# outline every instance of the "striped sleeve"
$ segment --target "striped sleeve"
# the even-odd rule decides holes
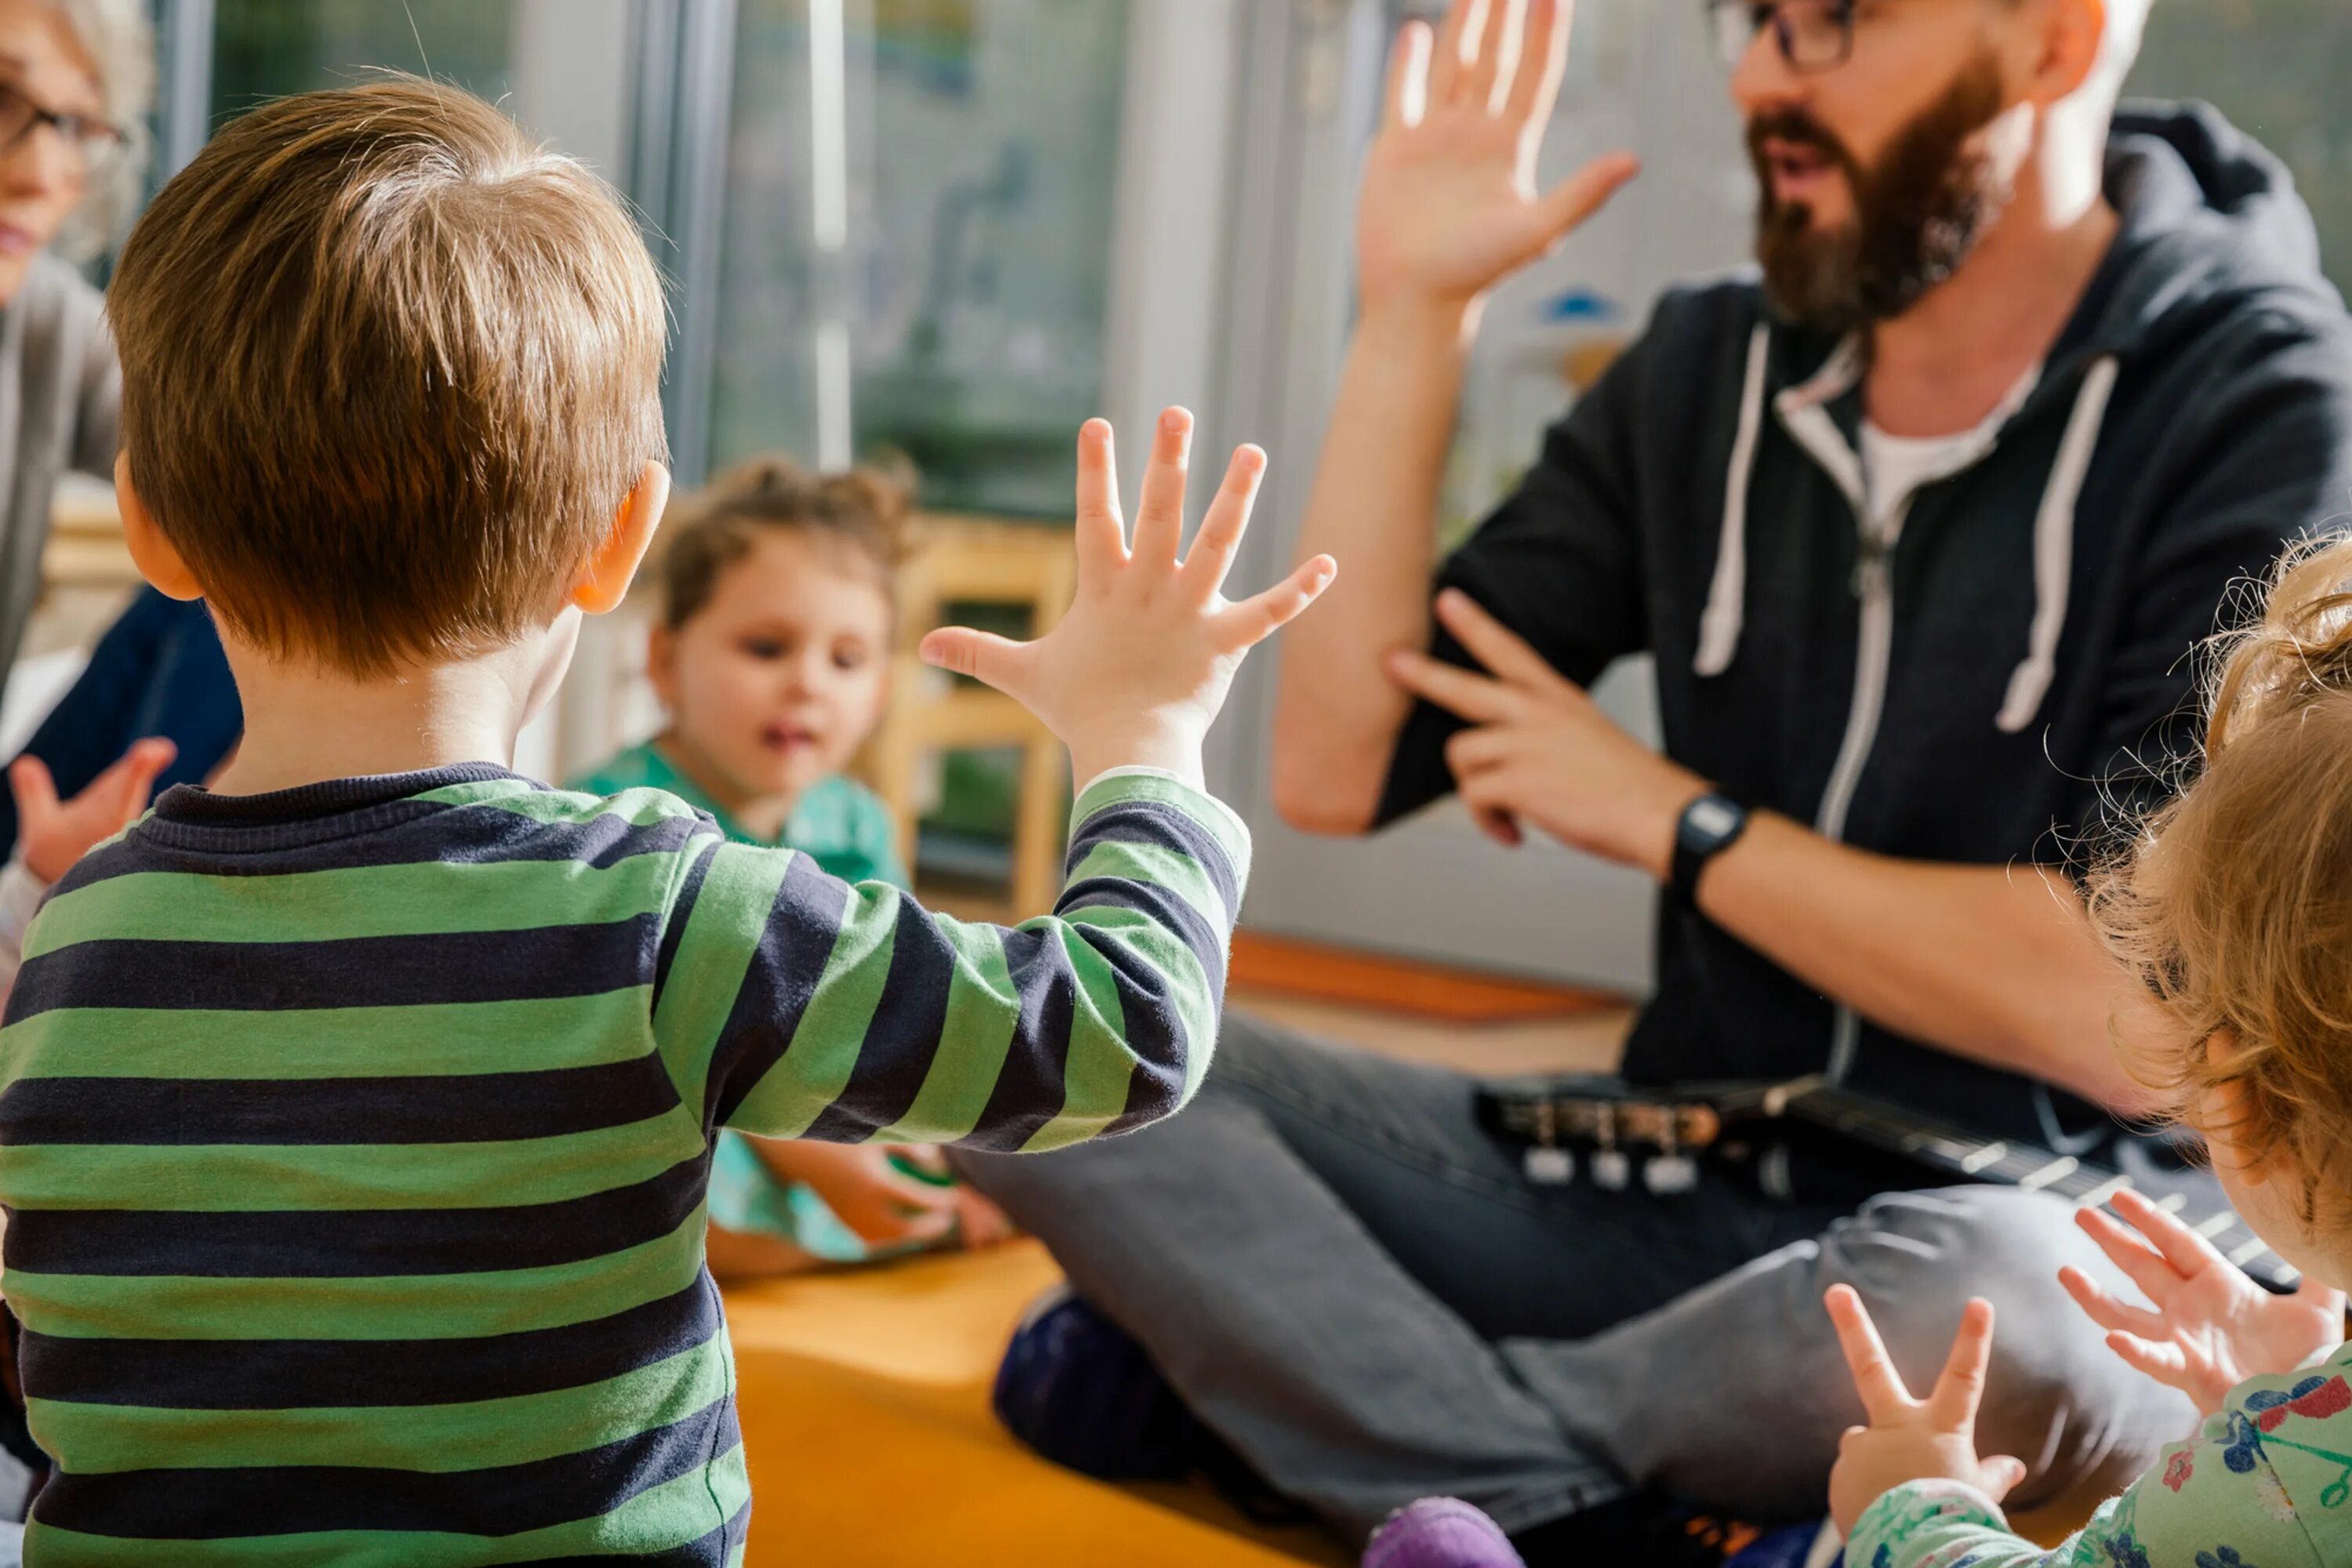
[[[992,1151],[1038,1152],[1131,1130],[1175,1112],[1204,1076],[1219,1025],[1230,937],[1246,881],[1249,838],[1238,818],[1213,798],[1163,774],[1117,773],[1092,784],[1076,805],[1063,892],[1052,914],[1009,929],[934,914],[888,885],[842,883],[801,855],[730,843],[709,847],[684,877],[670,917],[676,946],[655,1004],[655,1034],[682,1093],[703,1106],[707,1121],[772,1137],[952,1143]]]

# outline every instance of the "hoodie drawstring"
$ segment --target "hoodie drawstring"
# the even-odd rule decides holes
[[[2006,699],[1996,721],[2000,731],[2014,734],[2025,730],[2038,713],[2054,678],[2056,651],[2067,613],[2071,584],[2072,548],[2077,507],[2119,373],[2119,362],[2112,355],[2096,359],[2087,372],[2036,519],[2034,545],[2036,605],[2026,657],[2014,670]]]
[[[2119,361],[2110,354],[2095,360],[2086,374],[2037,514],[2034,535],[2035,611],[2025,654],[2011,677],[1996,724],[2003,733],[2020,733],[2033,721],[2055,678],[2055,657],[2069,606],[2074,517],[2119,374]],[[1720,676],[1730,667],[1743,629],[1748,497],[1761,437],[1769,342],[1769,325],[1758,325],[1751,337],[1737,433],[1730,459],[1717,562],[1702,618],[1693,668],[1700,677]]]
[[[1745,551],[1748,490],[1761,432],[1770,331],[1768,324],[1759,324],[1752,332],[1736,439],[1730,461],[1717,558],[1701,625],[1694,668],[1702,678],[1720,675],[1729,667],[1742,630],[1746,581]]]

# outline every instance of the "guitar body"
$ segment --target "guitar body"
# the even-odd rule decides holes
[[[2134,1188],[2175,1213],[2255,1279],[2274,1290],[2292,1290],[2298,1276],[2233,1215],[2210,1174],[2157,1139],[2120,1140],[2120,1169],[2011,1141],[1989,1140],[1815,1078],[1780,1082],[1738,1080],[1653,1087],[1601,1076],[1580,1076],[1497,1083],[1480,1091],[1479,1118],[1491,1131],[1525,1146],[1528,1176],[1538,1183],[1588,1179],[1606,1188],[1641,1184],[1661,1197],[1689,1188],[1701,1161],[1747,1181],[1772,1198],[1856,1208],[1874,1194],[1968,1181],[2042,1192],[2085,1207],[2101,1205],[2125,1187]]]

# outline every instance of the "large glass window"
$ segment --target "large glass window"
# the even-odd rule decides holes
[[[2154,6],[2140,62],[2129,84],[2137,95],[2207,100],[2286,161],[2317,222],[2324,260],[2338,287],[2352,290],[2352,101],[2346,89],[2352,78],[2352,8],[2339,0],[2170,0]]]
[[[281,0],[216,0],[211,105],[214,124],[276,97],[362,79],[371,69],[399,68],[454,82],[495,102],[509,92],[514,27],[515,0],[313,0],[297,5]]]
[[[831,468],[886,447],[913,459],[932,508],[1036,516],[1066,512],[1071,433],[1099,409],[1128,12],[1127,0],[742,0],[735,57],[719,319],[727,323],[715,350],[709,458],[714,466],[775,447]]]

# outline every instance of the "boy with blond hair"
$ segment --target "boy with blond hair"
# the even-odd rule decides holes
[[[119,490],[131,552],[150,582],[216,614],[247,715],[244,746],[215,792],[183,787],[64,878],[31,930],[0,1051],[0,1196],[10,1212],[5,1289],[26,1327],[22,1368],[35,1433],[58,1467],[32,1517],[27,1561],[54,1564],[737,1561],[749,1506],[728,1341],[703,1257],[705,1180],[715,1131],[1043,1151],[1173,1113],[1201,1079],[1217,1027],[1226,942],[1247,868],[1244,828],[1201,788],[1200,742],[1245,650],[1307,606],[1332,575],[1328,561],[1239,605],[1220,593],[1264,460],[1239,453],[1187,559],[1179,559],[1187,417],[1162,418],[1130,550],[1118,515],[1107,426],[1080,436],[1077,601],[1034,645],[936,632],[925,655],[1026,701],[1071,749],[1079,779],[1067,888],[1054,915],[1009,931],[936,918],[887,887],[836,882],[793,852],[726,843],[712,821],[659,792],[567,795],[509,772],[515,735],[561,680],[581,616],[617,604],[664,508],[661,291],[633,223],[595,179],[463,93],[401,79],[277,102],[228,125],[162,193],[125,249],[111,296],[126,383]]]

